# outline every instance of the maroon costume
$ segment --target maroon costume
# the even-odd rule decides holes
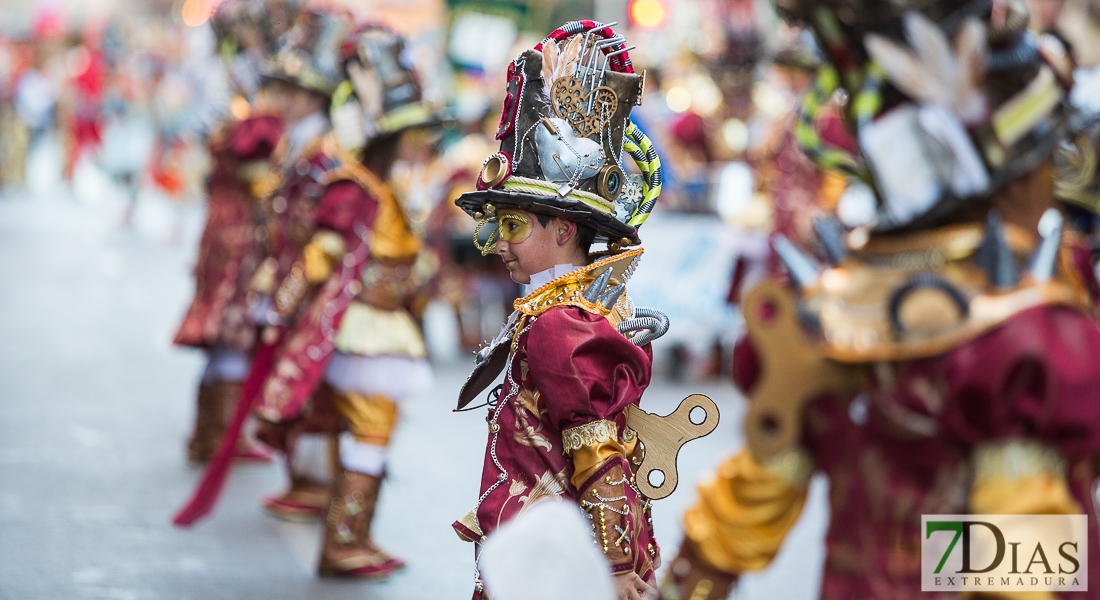
[[[208,184],[209,208],[195,269],[196,289],[194,298],[174,339],[176,345],[202,348],[210,356],[199,387],[195,425],[188,447],[189,460],[202,463],[212,456],[224,432],[228,415],[232,414],[256,341],[256,326],[248,318],[252,278],[264,251],[255,227],[266,220],[264,206],[256,201],[268,168],[268,160],[281,134],[282,125],[278,117],[260,116],[231,124],[223,135],[210,144],[216,168]],[[238,458],[267,460],[267,456],[255,450],[242,438],[238,443]]]
[[[225,346],[244,351],[251,351],[255,342],[255,326],[247,321],[249,281],[260,261],[263,247],[256,243],[255,231],[257,204],[246,176],[249,166],[268,159],[282,133],[282,124],[276,116],[258,116],[232,124],[225,135],[211,144],[211,153],[216,167],[208,183],[208,211],[195,268],[196,287],[195,296],[175,336],[174,344],[202,348]]]
[[[475,508],[452,525],[462,539],[479,543],[499,527],[542,500],[567,499],[579,505],[593,524],[596,544],[607,556],[612,573],[632,572],[651,582],[660,551],[653,534],[649,500],[637,489],[634,476],[643,452],[636,433],[627,423],[628,407],[637,406],[650,380],[652,355],[649,345],[638,345],[622,333],[630,325],[626,318],[634,307],[624,293],[610,307],[585,300],[583,292],[590,287],[598,288],[617,272],[623,281],[642,251],[636,250],[610,256],[552,280],[515,302],[516,311],[492,345],[488,354],[502,360],[506,351],[505,380],[488,414],[489,432],[479,500]],[[460,407],[491,378],[493,357],[478,366],[462,393]],[[475,598],[483,591],[479,579]]]
[[[925,598],[920,589],[921,514],[960,514],[969,512],[968,493],[974,473],[969,463],[974,448],[1024,438],[1052,447],[1066,459],[1068,485],[1074,499],[1089,517],[1089,546],[1099,544],[1093,489],[1097,475],[1095,458],[1100,451],[1100,376],[1093,359],[1100,353],[1100,332],[1085,314],[1064,306],[1047,306],[1025,310],[992,331],[941,356],[899,364],[884,374],[870,368],[870,384],[853,411],[851,395],[828,394],[810,402],[806,410],[802,445],[830,482],[830,524],[825,542],[827,552],[821,598]],[[738,385],[749,394],[758,378],[757,358],[751,345],[742,345],[734,358]],[[1092,555],[1087,566],[1090,580],[1100,575],[1100,557]]]
[[[660,559],[649,512],[650,498],[663,498],[645,483],[634,474],[644,468],[643,445],[662,446],[657,437],[646,437],[638,423],[628,421],[650,379],[652,354],[647,344],[667,331],[668,318],[654,310],[633,306],[625,287],[642,251],[622,248],[640,243],[638,229],[656,203],[663,182],[659,158],[649,138],[629,118],[630,107],[641,103],[643,77],[633,72],[626,42],[607,25],[588,20],[567,23],[512,62],[497,136],[502,148],[485,161],[475,191],[465,193],[455,201],[470,216],[495,230],[484,245],[475,232],[475,244],[485,255],[492,254],[497,236],[507,240],[508,222],[530,223],[526,214],[563,218],[578,225],[572,242],[587,265],[556,265],[548,271],[530,274],[533,291],[513,303],[515,311],[492,343],[479,352],[474,372],[460,393],[458,409],[466,407],[504,369],[505,384],[490,394],[489,429],[480,496],[475,507],[452,525],[461,538],[479,545],[493,532],[540,501],[566,499],[577,505],[591,523],[594,542],[622,583],[653,582],[653,572]],[[623,152],[632,157],[641,174],[624,174],[620,165]],[[592,241],[607,243],[608,252],[587,255]],[[585,85],[590,89],[591,102],[577,102]],[[485,587],[478,571],[475,597],[481,597]]]
[[[301,163],[310,165],[309,171],[288,181],[282,192],[290,199],[289,235],[280,246],[280,270],[287,273],[275,294],[274,311],[291,324],[285,338],[275,353],[274,365],[264,385],[257,412],[264,418],[273,421],[285,421],[298,417],[321,381],[325,368],[335,349],[334,339],[344,312],[361,288],[357,278],[369,255],[369,236],[378,203],[361,185],[342,176],[321,171],[320,166],[332,160],[319,153]],[[300,260],[306,239],[294,233],[324,230],[338,234],[346,246],[346,252],[332,274],[312,292]]]
[[[631,472],[624,457],[603,464],[589,476],[574,486],[575,467],[562,442],[562,432],[604,420],[614,422],[619,431],[626,431],[625,407],[638,404],[651,376],[651,349],[634,346],[601,315],[589,313],[579,307],[558,305],[529,320],[518,334],[500,400],[489,415],[489,436],[480,490],[482,499],[477,508],[475,526],[480,528],[480,534],[461,520],[452,525],[461,536],[470,541],[478,540],[546,496],[559,496],[580,504],[588,499],[577,490],[592,490],[594,481],[604,479],[614,466],[618,475]],[[612,572],[635,571],[645,579],[651,576],[657,551],[647,514],[632,511],[622,517],[633,551],[612,562]],[[629,507],[641,507],[638,493],[629,486],[622,486]],[[528,349],[536,349],[537,355],[529,360]]]
[[[1089,312],[1097,286],[1077,243],[1064,239],[1065,215],[1053,206],[1049,162],[1052,148],[1080,125],[1068,98],[1074,76],[1051,38],[1051,52],[1026,55],[1019,50],[1034,43],[1024,4],[959,0],[886,4],[861,0],[795,0],[783,7],[813,28],[835,72],[822,73],[816,93],[832,93],[830,79],[857,97],[848,106],[860,154],[839,162],[814,148],[818,161],[848,165],[874,184],[875,213],[854,232],[827,218],[814,225],[825,267],[778,233],[772,243],[790,278],[769,278],[744,296],[747,336],[735,352],[734,378],[751,399],[745,421],[746,447],[699,486],[698,499],[684,514],[685,541],[663,587],[668,598],[724,599],[741,574],[767,568],[800,515],[812,473],[826,475],[831,498],[821,598],[1016,597],[1037,591],[1036,597],[1100,597],[1096,585],[1086,592],[1052,591],[1053,583],[1003,577],[990,584],[952,566],[943,586],[927,593],[924,518],[939,515],[1085,515],[1089,547],[1099,543],[1095,491],[1100,454],[1100,331]],[[943,72],[926,50],[940,47],[947,64],[975,70],[931,94],[929,83]],[[1006,117],[1042,89],[1048,103]],[[1093,578],[1100,574],[1100,556],[1079,565]],[[829,24],[843,23],[844,36],[830,36]],[[936,146],[937,135],[951,129],[952,141]]]

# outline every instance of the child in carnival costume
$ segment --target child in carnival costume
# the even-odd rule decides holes
[[[726,598],[741,574],[767,568],[802,510],[811,474],[822,473],[830,480],[830,514],[820,598],[922,598],[922,514],[1087,514],[1089,546],[1097,545],[1095,489],[1100,441],[1100,330],[1090,316],[1088,287],[1063,240],[1063,214],[1053,207],[1051,155],[1083,122],[1069,101],[1074,76],[1066,50],[1056,39],[1029,32],[1027,7],[1020,2],[952,0],[886,3],[857,0],[794,0],[780,4],[786,14],[811,26],[831,65],[818,74],[820,97],[842,85],[852,97],[847,107],[861,156],[843,158],[809,132],[801,140],[816,158],[841,166],[873,187],[877,211],[872,221],[847,233],[835,223],[821,222],[817,228],[824,268],[780,235],[773,238],[774,249],[787,266],[789,281],[768,280],[749,292],[743,303],[748,332],[734,356],[735,381],[751,400],[745,423],[747,446],[700,486],[697,500],[684,516],[685,540],[661,588],[667,598]],[[1100,557],[1091,556],[1080,568],[1100,577]],[[937,598],[959,598],[968,592],[940,590]],[[1014,592],[984,591],[983,596],[1014,596]]]
[[[402,54],[402,40],[378,26],[356,29],[345,12],[307,10],[285,36],[265,71],[265,86],[288,126],[273,154],[274,171],[264,201],[273,217],[263,227],[267,255],[251,281],[250,318],[263,328],[229,436],[242,424],[247,411],[254,409],[260,420],[257,437],[287,454],[292,489],[264,505],[284,517],[327,516],[319,573],[328,576],[380,579],[403,564],[379,550],[370,538],[370,526],[385,464],[385,450],[396,419],[396,401],[415,392],[431,380],[420,332],[403,306],[412,290],[409,280],[420,246],[386,180],[392,161],[404,154],[408,128],[436,123],[432,112],[420,103],[419,87]],[[223,443],[188,504],[173,519],[178,526],[188,526],[212,511],[228,474]],[[303,439],[311,441],[322,457],[321,477],[333,476],[331,484],[305,481],[298,463]],[[341,136],[333,134],[330,115],[341,122]],[[363,113],[350,124],[347,116]]]
[[[249,282],[263,256],[263,247],[253,230],[266,219],[262,216],[265,181],[271,174],[268,159],[283,132],[281,118],[257,106],[239,119],[232,117],[210,135],[209,146],[215,169],[207,184],[208,210],[195,267],[196,293],[176,334],[173,344],[204,349],[209,359],[200,381],[195,424],[187,449],[189,461],[203,463],[213,455],[235,408],[240,386],[246,376],[258,333],[255,325],[247,320]],[[265,20],[265,15],[293,13],[296,9],[293,3],[277,1],[235,0],[221,4],[211,20],[222,54],[233,71],[244,71],[232,66],[255,61],[270,54],[278,37],[290,24]],[[257,87],[244,84],[245,78],[230,77],[232,91],[248,104],[256,104]],[[265,459],[242,438],[239,443],[239,458]]]
[[[634,307],[624,288],[642,253],[637,232],[654,205],[662,184],[659,161],[647,137],[629,118],[631,107],[640,103],[644,77],[633,72],[625,40],[605,24],[583,21],[568,23],[512,62],[497,136],[501,149],[484,162],[476,191],[463,194],[455,203],[492,231],[482,251],[501,256],[514,281],[528,285],[530,293],[514,302],[515,310],[495,340],[479,352],[475,369],[460,393],[458,408],[463,409],[504,370],[506,383],[489,394],[488,437],[480,494],[476,507],[452,525],[461,538],[478,544],[501,525],[539,501],[560,499],[578,504],[591,520],[596,544],[606,555],[622,598],[635,598],[650,591],[660,559],[652,528],[648,501],[635,486],[632,467],[641,451],[635,431],[627,426],[627,408],[637,405],[651,377],[651,341],[667,329],[667,319],[655,311]],[[626,174],[622,161],[624,151],[635,160],[642,174]],[[608,252],[589,254],[593,241],[607,242]],[[474,598],[486,597],[478,576]]]
[[[403,562],[381,551],[371,539],[371,525],[386,465],[387,448],[396,422],[399,402],[430,385],[431,373],[419,327],[405,307],[415,289],[414,266],[421,246],[387,180],[393,162],[409,152],[410,129],[437,124],[433,111],[421,101],[420,89],[400,37],[378,25],[365,25],[329,38],[340,43],[333,47],[339,79],[323,78],[333,84],[331,114],[340,125],[334,133],[323,137],[310,169],[295,169],[318,194],[312,209],[312,233],[274,290],[271,327],[285,331],[258,400],[257,413],[267,424],[264,440],[290,440],[283,448],[292,456],[297,431],[316,431],[337,440],[335,473],[327,509],[319,573],[324,576],[378,579],[403,566]],[[286,54],[269,76],[290,78],[287,67],[294,64],[293,54]]]

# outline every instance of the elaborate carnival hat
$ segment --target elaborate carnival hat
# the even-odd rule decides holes
[[[225,0],[219,4],[209,21],[216,37],[219,53],[227,58],[246,50],[249,43],[258,43],[265,54],[273,51],[280,37],[293,25],[300,8],[296,0]],[[252,40],[241,39],[250,34],[244,30],[254,33],[258,39]]]
[[[507,89],[496,137],[501,143],[500,150],[486,159],[479,178],[477,191],[465,193],[455,203],[478,221],[492,219],[497,208],[508,206],[562,217],[590,227],[613,248],[640,243],[637,230],[653,209],[662,185],[661,165],[651,141],[629,117],[632,107],[641,103],[645,77],[634,72],[625,39],[607,25],[587,20],[566,23],[533,49],[525,51],[509,65]],[[621,153],[630,154],[642,175],[626,174]]]
[[[337,88],[333,97],[333,116],[338,135],[343,137],[342,143],[349,147],[358,147],[373,139],[409,128],[441,123],[434,109],[422,100],[422,91],[416,71],[406,51],[404,38],[382,25],[372,23],[357,26],[345,38],[341,53],[346,80]]]
[[[805,29],[799,28],[788,31],[785,36],[781,38],[773,56],[773,62],[782,66],[810,71],[817,71],[822,65],[822,57],[812,33]]]
[[[227,0],[219,4],[210,21],[216,40],[217,52],[225,62],[230,74],[230,81],[235,90],[249,97],[253,96],[261,86],[264,63],[276,49],[279,38],[292,26],[299,9],[298,3],[294,0]]]
[[[878,196],[874,228],[878,231],[927,228],[984,197],[1048,159],[1055,147],[1085,122],[1068,100],[1073,84],[1073,66],[1065,47],[1054,37],[1028,31],[1028,10],[1021,0],[779,0],[779,9],[811,26],[831,66],[821,70],[815,90],[807,96],[798,133],[801,143],[824,166],[844,169],[870,183]],[[850,95],[848,109],[863,159],[856,159],[825,147],[811,129],[814,109],[842,85]]]
[[[265,68],[264,77],[284,81],[331,97],[344,78],[341,56],[342,46],[353,22],[350,14],[345,11],[332,10],[306,9],[298,17],[294,24],[280,39],[277,49]]]

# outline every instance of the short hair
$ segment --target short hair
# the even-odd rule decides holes
[[[596,234],[595,230],[583,224],[574,221],[577,228],[577,233],[575,237],[578,247],[588,256],[591,246],[594,242]],[[555,217],[552,215],[541,213],[533,213],[541,226],[545,229]]]

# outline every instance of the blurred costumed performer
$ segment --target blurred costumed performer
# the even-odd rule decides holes
[[[1053,162],[1054,176],[1054,195],[1067,220],[1064,244],[1071,250],[1070,256],[1089,292],[1094,317],[1100,320],[1100,284],[1097,280],[1097,264],[1100,253],[1100,237],[1098,231],[1100,208],[1100,170],[1097,165],[1100,154],[1100,119],[1094,118],[1093,122],[1071,139],[1067,140],[1056,149]]]
[[[202,348],[209,357],[199,385],[195,425],[187,447],[189,461],[203,463],[213,455],[236,405],[241,383],[247,374],[258,331],[246,315],[249,304],[250,281],[265,251],[253,231],[268,220],[262,213],[271,206],[260,202],[271,192],[266,188],[274,175],[268,159],[282,133],[282,120],[260,107],[253,97],[259,87],[240,74],[231,78],[231,88],[247,108],[210,135],[209,146],[215,169],[207,184],[208,211],[194,271],[196,280],[195,295],[173,342],[177,345]],[[277,38],[290,25],[274,18],[294,11],[294,5],[280,0],[232,0],[221,4],[211,20],[220,51],[231,71],[243,73],[241,65],[256,63],[269,55]],[[238,441],[240,459],[267,459],[242,439]]]
[[[268,255],[252,281],[257,300],[250,309],[255,319],[265,324],[260,346],[243,389],[234,427],[242,425],[245,409],[254,408],[261,421],[257,437],[287,454],[292,483],[291,491],[267,503],[320,511],[318,495],[328,510],[319,571],[324,577],[383,578],[404,564],[377,549],[369,534],[386,458],[386,447],[396,419],[396,400],[415,392],[431,378],[420,333],[403,305],[410,290],[407,281],[420,246],[386,180],[394,159],[402,155],[408,129],[435,124],[435,116],[422,104],[412,70],[402,60],[402,40],[380,27],[355,28],[346,12],[307,10],[287,34],[264,73],[288,129],[272,156],[280,168],[280,180],[271,200],[275,214],[286,216],[274,223]],[[331,490],[305,497],[297,461],[303,439],[327,442],[335,473]],[[176,525],[187,526],[211,512],[227,476],[223,445],[193,497],[175,518]],[[341,124],[334,133],[329,114]]]
[[[505,383],[489,394],[488,438],[479,500],[474,508],[452,525],[461,538],[479,544],[499,526],[540,501],[562,499],[579,504],[592,525],[596,543],[606,557],[622,599],[650,591],[660,559],[650,520],[650,502],[635,485],[631,461],[639,461],[641,449],[636,432],[626,424],[628,409],[638,404],[651,376],[651,341],[667,329],[667,318],[655,311],[634,307],[624,288],[643,250],[622,248],[640,243],[637,230],[653,208],[661,187],[660,162],[648,138],[629,118],[631,107],[641,102],[643,76],[633,73],[625,40],[605,24],[584,21],[568,23],[512,62],[497,136],[501,149],[484,162],[476,191],[463,194],[456,203],[491,232],[481,251],[501,255],[514,281],[528,285],[531,293],[515,301],[515,311],[492,343],[479,352],[475,370],[461,391],[458,408],[463,409],[504,370]],[[642,175],[626,175],[621,164],[624,150],[637,162]],[[608,253],[588,253],[594,240],[608,242]],[[483,584],[477,574],[475,598],[483,598]]]
[[[822,472],[830,483],[830,515],[821,598],[921,598],[921,514],[1087,514],[1090,547],[1098,543],[1093,494],[1100,443],[1100,331],[1089,316],[1086,286],[1062,245],[1063,215],[1052,207],[1051,152],[1082,123],[1068,99],[1073,83],[1072,63],[1058,40],[1029,32],[1027,7],[1015,0],[906,2],[791,0],[780,8],[811,25],[832,66],[818,74],[821,94],[844,85],[862,158],[843,157],[811,135],[801,140],[814,157],[859,172],[874,185],[877,211],[872,222],[848,233],[829,220],[818,223],[819,241],[831,264],[823,269],[785,238],[776,236],[773,247],[788,266],[789,284],[770,279],[748,293],[743,304],[749,334],[735,353],[734,378],[751,399],[745,425],[747,446],[700,486],[698,500],[684,515],[685,540],[662,588],[667,598],[725,598],[742,573],[766,569],[802,510],[810,475]],[[1090,556],[1085,568],[1091,578],[1100,575],[1100,557]],[[938,598],[962,597],[962,592],[938,592]]]
[[[335,90],[332,109],[336,147],[356,148],[361,161],[342,151],[335,154],[336,165],[324,173],[318,182],[326,186],[316,210],[317,231],[275,294],[277,312],[299,315],[264,386],[257,412],[263,419],[292,428],[319,406],[327,405],[337,419],[321,429],[338,436],[338,465],[325,520],[325,533],[319,570],[323,576],[378,579],[405,565],[379,549],[371,538],[371,526],[387,461],[387,450],[398,417],[398,403],[430,385],[431,373],[421,332],[406,307],[415,290],[413,267],[421,247],[388,180],[393,163],[413,151],[408,145],[423,136],[407,135],[412,129],[433,126],[438,119],[423,101],[414,70],[406,61],[403,38],[380,26],[365,24],[346,36],[342,53],[344,80]]]

